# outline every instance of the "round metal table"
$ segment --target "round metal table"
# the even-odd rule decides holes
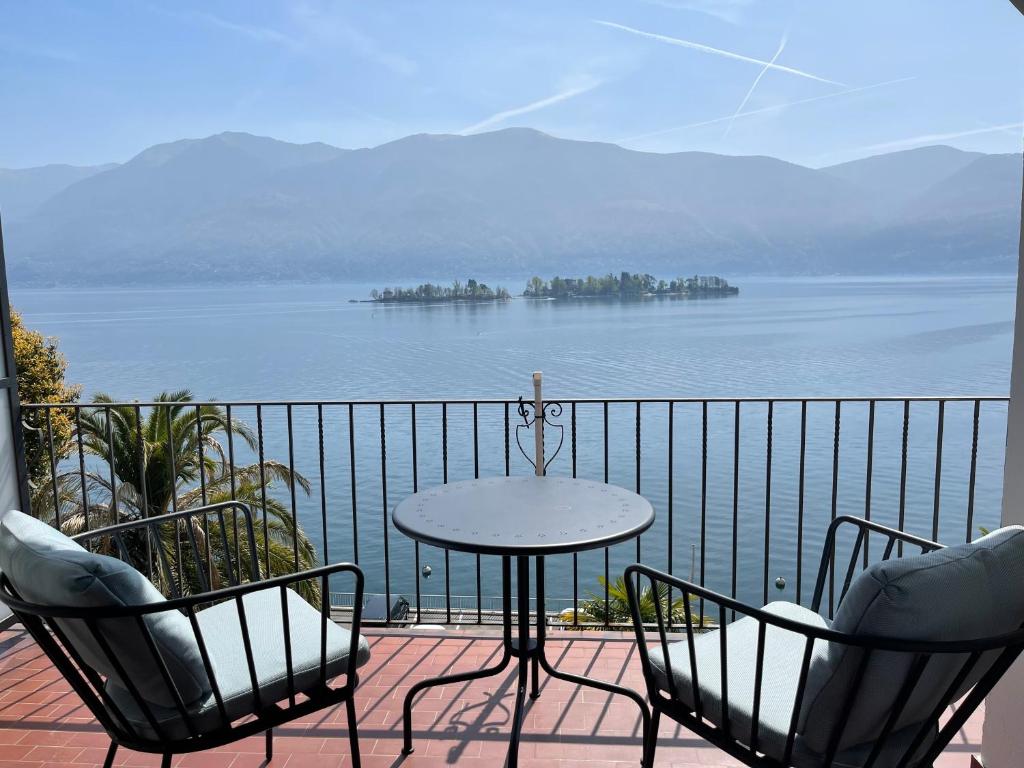
[[[539,667],[553,677],[629,697],[640,707],[645,734],[651,719],[643,696],[629,688],[558,671],[545,656],[544,556],[601,548],[637,537],[651,526],[656,516],[650,503],[638,494],[613,485],[581,479],[525,476],[486,478],[448,484],[416,493],[399,503],[391,515],[396,528],[414,540],[437,547],[476,554],[502,557],[503,633],[503,658],[493,667],[421,681],[411,688],[404,700],[404,753],[412,753],[412,702],[417,693],[429,687],[495,675],[507,668],[513,658],[518,658],[518,684],[507,765],[516,766],[529,672],[532,665],[531,698],[539,697]],[[536,631],[530,637],[530,557],[536,558]],[[517,588],[517,636],[513,637],[511,574],[513,557],[516,562]]]

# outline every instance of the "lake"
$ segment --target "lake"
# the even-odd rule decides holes
[[[348,301],[366,298],[372,286],[321,284],[188,289],[48,290],[11,289],[12,302],[32,328],[57,336],[69,361],[69,380],[124,400],[150,400],[158,391],[189,388],[197,398],[222,400],[509,399],[530,394],[530,372],[543,370],[547,398],[751,397],[1007,395],[1009,382],[1015,283],[1013,277],[844,279],[744,279],[726,275],[742,291],[735,297],[702,300],[532,301],[469,305],[381,305]],[[670,552],[677,575],[705,570],[707,583],[729,592],[735,481],[740,595],[752,600],[763,597],[764,541],[769,540],[769,579],[784,576],[792,599],[799,486],[800,403],[777,403],[773,412],[771,522],[766,526],[767,404],[742,405],[739,474],[733,479],[734,404],[711,403],[705,422],[699,402],[673,405],[673,465],[667,465],[667,403],[642,405],[640,491],[655,504],[659,523],[642,540],[644,560],[665,568]],[[371,591],[444,592],[444,554],[424,547],[419,560],[435,571],[428,580],[417,575],[413,546],[391,528],[389,577],[383,569],[384,512],[413,489],[409,406],[387,407],[386,499],[382,493],[378,408],[357,408],[352,427],[358,458],[349,456],[347,408],[294,407],[294,465],[315,483],[309,498],[300,494],[295,507],[308,533],[333,559],[353,557],[350,460],[357,465],[359,555]],[[936,404],[915,404],[910,415],[905,507],[908,527],[928,535],[937,496],[942,506],[942,538],[963,540],[971,451],[972,403],[949,403],[945,410],[941,489],[935,484]],[[833,483],[834,405],[811,402],[807,411],[804,568],[813,567],[836,487],[836,512],[864,513],[868,403],[843,403],[837,479]],[[418,407],[416,483],[420,486],[505,471],[501,406],[481,406],[477,412],[478,454],[474,463],[471,406]],[[877,404],[870,503],[875,519],[894,523],[899,500],[903,404]],[[979,420],[974,513],[977,527],[998,522],[1006,405],[985,402]],[[611,405],[608,480],[633,488],[636,482],[635,404]],[[581,477],[604,478],[601,405],[578,407],[577,472]],[[286,460],[288,449],[283,409],[264,408],[267,455]],[[475,595],[476,558],[452,554],[449,578],[453,595]],[[577,590],[582,597],[596,590],[604,556],[597,551],[579,556]],[[572,596],[571,557],[549,564],[549,594]],[[483,559],[483,595],[497,594],[498,565]],[[612,548],[611,575],[635,557],[635,544]],[[325,446],[323,495],[318,464],[318,418],[322,418]],[[568,441],[549,471],[572,472]],[[701,480],[701,438],[705,423],[708,436],[706,478]],[[531,471],[512,444],[511,472]],[[674,541],[666,540],[671,471]],[[707,534],[702,550],[699,532],[702,487]],[[254,424],[254,408],[238,407],[235,417]],[[525,281],[497,281],[517,293]],[[442,446],[442,417],[448,425],[447,444]]]

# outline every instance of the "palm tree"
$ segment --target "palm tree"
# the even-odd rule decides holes
[[[620,576],[610,583],[603,576],[598,578],[599,583],[608,596],[607,607],[604,597],[592,593],[589,599],[581,601],[575,611],[571,608],[562,612],[560,619],[566,623],[573,623],[574,614],[579,623],[619,625],[632,623],[632,613],[629,605],[627,588],[624,577]],[[669,586],[657,581],[657,599],[650,586],[641,587],[639,598],[639,604],[641,619],[645,624],[657,622],[657,606],[655,599],[660,603],[662,617],[665,622],[671,621],[675,626],[684,626],[686,609],[684,599],[680,596],[669,602]],[[714,625],[710,619],[704,618],[704,626]],[[699,622],[699,617],[691,616],[691,621],[695,623]]]
[[[148,413],[133,405],[115,405],[111,396],[101,393],[93,396],[94,409],[82,409],[79,437],[85,453],[100,460],[100,468],[86,471],[84,494],[81,474],[71,471],[58,477],[58,508],[62,509],[60,527],[68,536],[77,534],[89,529],[235,499],[266,513],[253,523],[261,578],[317,567],[317,555],[312,544],[281,502],[268,493],[277,481],[288,487],[293,483],[308,494],[311,486],[306,478],[277,461],[243,465],[234,464],[222,440],[229,434],[255,451],[259,444],[250,427],[213,405],[193,405],[190,390],[160,393]],[[250,551],[241,513],[227,511],[223,533],[214,521],[192,520],[192,534],[210,565],[211,588],[225,582],[228,564],[249,563]],[[179,526],[169,525],[160,530],[160,545],[177,585],[186,593],[200,589],[188,534]],[[126,545],[133,563],[157,574],[143,539],[137,538]],[[295,587],[308,600],[319,606],[320,590],[316,582],[301,582]],[[40,509],[53,509],[53,496],[40,502]],[[158,586],[169,592],[164,575],[156,576]],[[219,542],[228,541],[227,553]]]

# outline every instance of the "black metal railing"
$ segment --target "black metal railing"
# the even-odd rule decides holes
[[[549,441],[543,458],[548,474],[602,480],[634,489],[652,501],[658,516],[655,526],[636,541],[597,551],[547,559],[550,602],[565,608],[561,621],[570,625],[625,626],[630,620],[615,580],[629,563],[641,562],[742,600],[768,602],[773,595],[805,604],[811,598],[805,557],[815,563],[831,520],[848,513],[945,543],[968,540],[999,521],[1007,397],[714,398],[556,398],[541,407]],[[500,559],[448,552],[412,542],[391,529],[390,509],[408,494],[433,485],[482,476],[533,473],[530,454],[524,459],[515,443],[527,419],[517,398],[468,400],[153,402],[24,405],[25,438],[45,464],[32,488],[34,514],[74,533],[124,520],[227,499],[249,502],[258,517],[257,532],[273,544],[260,553],[267,572],[350,559],[365,570],[367,594],[382,594],[389,605],[401,594],[413,605],[410,620],[422,620],[424,604],[432,602],[431,621],[467,620],[465,595],[476,601],[468,620],[499,623],[489,598],[500,593]],[[861,556],[865,563],[882,556],[865,546]]]

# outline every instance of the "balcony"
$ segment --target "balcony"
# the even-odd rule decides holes
[[[634,541],[592,552],[548,558],[548,597],[543,607],[551,656],[565,670],[644,690],[628,616],[616,611],[615,580],[629,563],[640,561],[757,605],[779,598],[809,605],[818,558],[830,520],[848,513],[952,544],[998,524],[1008,398],[975,396],[886,398],[558,399],[540,405],[520,400],[47,404],[22,406],[26,451],[42,456],[50,471],[32,490],[35,515],[75,532],[233,497],[251,504],[265,541],[275,541],[275,572],[305,565],[351,559],[365,570],[368,597],[377,597],[381,612],[363,617],[373,654],[362,680],[359,721],[364,760],[374,765],[478,764],[504,756],[515,688],[514,674],[428,690],[417,705],[414,734],[425,748],[401,758],[401,701],[412,684],[444,672],[482,668],[500,656],[500,560],[416,545],[393,528],[389,512],[404,496],[426,487],[476,477],[533,473],[538,459],[550,474],[603,480],[638,491],[651,501],[658,515],[655,527]],[[1,677],[10,683],[3,703],[10,743],[0,755],[24,765],[53,761],[102,764],[106,736],[36,646],[13,629],[5,634]],[[529,703],[523,732],[522,765],[630,762],[640,758],[640,720],[634,703],[547,677],[539,700]],[[340,765],[349,759],[343,708],[284,725],[274,765]],[[692,733],[664,730],[657,763],[682,766],[739,764]],[[176,764],[240,765],[263,762],[263,741],[253,737],[212,752],[176,758]],[[980,743],[981,710],[961,730],[936,765],[965,766]],[[345,623],[352,609],[352,594],[330,584],[332,617]],[[545,413],[543,455],[534,454],[535,412]],[[842,577],[832,572],[824,610],[831,616]],[[158,765],[157,757],[125,752],[118,761]],[[701,622],[713,620],[699,600],[693,604]],[[864,547],[863,567],[884,554]],[[173,493],[161,476],[176,476]]]
[[[438,633],[401,633],[385,630],[369,630],[372,655],[360,685],[359,724],[363,765],[372,768],[460,765],[469,768],[488,768],[504,760],[515,684],[513,671],[506,676],[430,690],[416,706],[417,752],[402,758],[401,706],[406,690],[419,680],[454,669],[479,668],[493,662],[500,653],[500,642],[483,631]],[[35,644],[18,629],[0,632],[0,678],[3,682],[3,697],[0,701],[0,764],[8,768],[38,768],[44,765],[101,766],[110,739]],[[546,678],[539,699],[530,703],[519,753],[522,768],[636,767],[641,752],[640,725],[636,707],[626,700]],[[278,729],[275,757],[268,765],[292,768],[322,768],[351,765],[343,706],[310,716]],[[571,639],[551,641],[550,653],[567,671],[612,679],[641,691],[643,687],[632,635],[586,633],[567,635]],[[678,768],[723,768],[741,765],[693,734],[664,725],[657,765]],[[242,768],[265,765],[262,737],[253,737],[216,750],[177,757],[172,765],[208,768]],[[966,768],[980,744],[982,711],[976,712],[938,760],[935,768]],[[122,750],[116,765],[159,766],[159,756]]]

